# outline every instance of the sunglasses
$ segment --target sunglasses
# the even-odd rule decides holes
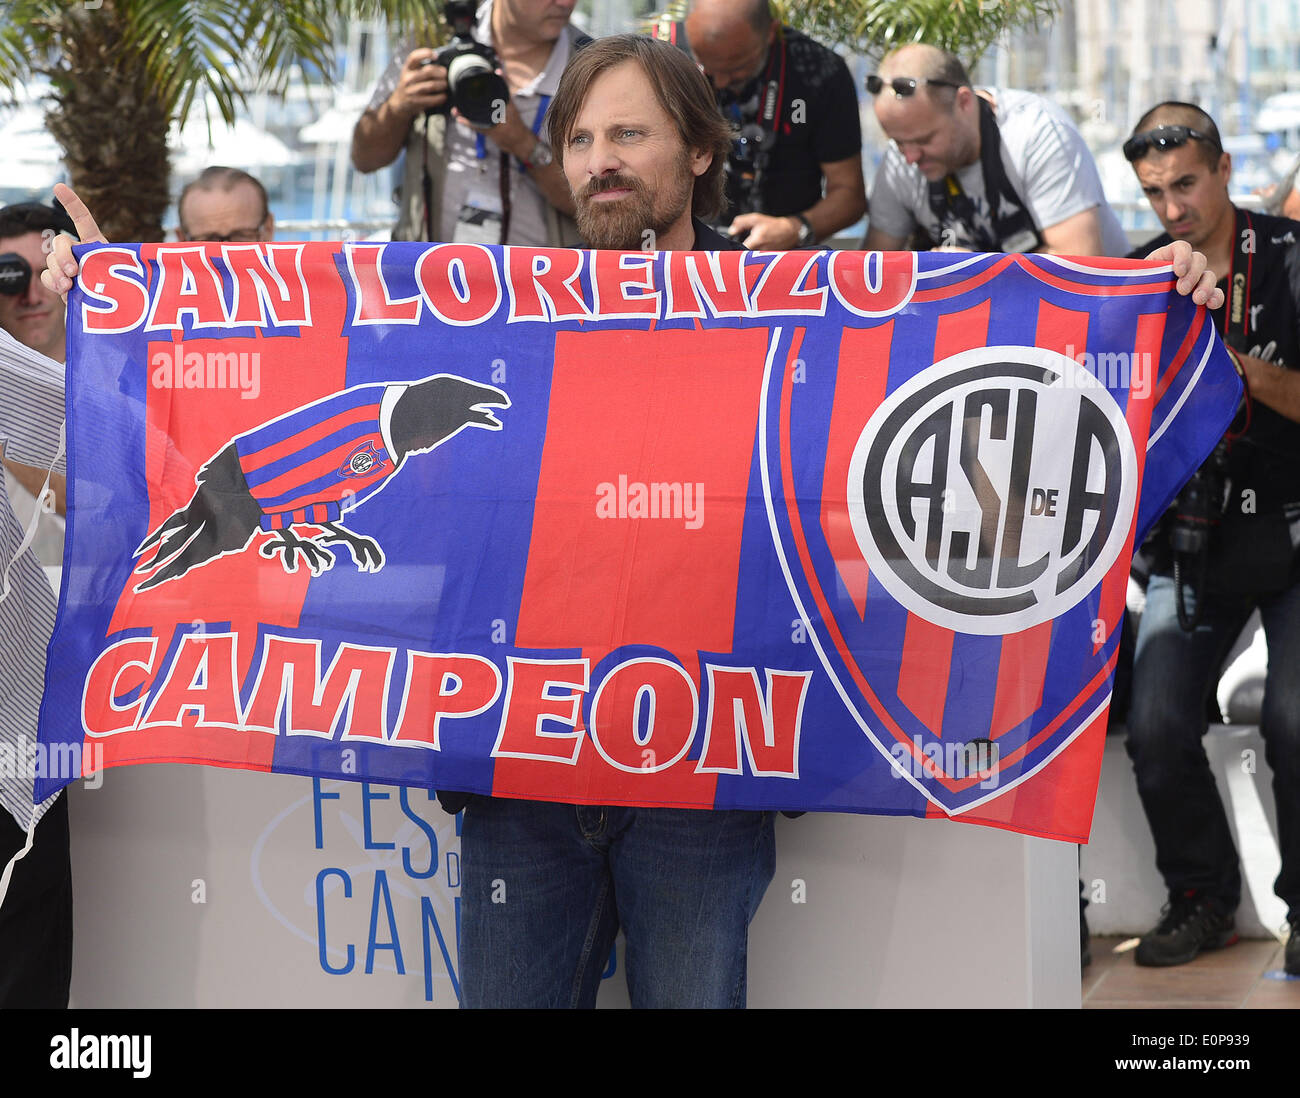
[[[1217,152],[1222,152],[1221,145],[1215,138],[1183,125],[1167,125],[1134,135],[1125,142],[1122,148],[1123,154],[1128,162],[1132,163],[1140,159],[1153,148],[1162,151],[1181,147],[1191,140],[1200,141],[1208,145]]]
[[[914,95],[919,85],[930,85],[954,88],[959,88],[963,85],[943,80],[923,78],[896,77],[887,81],[878,75],[873,74],[866,77],[865,82],[866,89],[873,96],[877,95],[887,86],[891,88],[896,96],[900,98],[906,98]]]
[[[260,236],[262,225],[249,229],[237,229],[225,234],[203,234],[202,243],[242,243],[257,242]]]

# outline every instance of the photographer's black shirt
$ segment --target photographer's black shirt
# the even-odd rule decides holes
[[[1296,517],[1300,514],[1300,425],[1256,401],[1251,404],[1249,425],[1230,443],[1226,468],[1229,485],[1222,515],[1210,538],[1207,579],[1210,591],[1275,590],[1290,583],[1296,561],[1294,549]],[[1225,305],[1210,313],[1220,334],[1233,349],[1289,369],[1300,369],[1300,221],[1236,210],[1236,246],[1231,269],[1218,284],[1225,294]],[[1171,574],[1174,560],[1169,538],[1175,507],[1171,507],[1152,531],[1133,562],[1135,574]],[[1152,250],[1172,242],[1166,233],[1131,253],[1129,258],[1143,258]],[[1228,435],[1242,431],[1244,414],[1240,412]]]
[[[855,85],[845,62],[838,55],[795,29],[784,27],[769,51],[769,59],[759,78],[759,94],[741,105],[741,120],[762,125],[763,99],[769,79],[776,79],[781,90],[771,128],[766,130],[763,147],[770,150],[758,186],[759,212],[780,216],[803,213],[823,198],[823,178],[820,166],[861,155],[861,129]],[[727,175],[728,210],[719,223],[726,224],[737,214],[755,209],[755,204],[742,205],[740,179],[744,166],[732,154]],[[735,108],[724,107],[723,113],[734,123]],[[784,50],[784,80],[781,79]]]
[[[1225,305],[1211,313],[1218,331],[1232,349],[1292,370],[1300,369],[1300,221],[1236,210],[1236,251],[1232,270],[1217,284],[1225,293]],[[1252,404],[1250,426],[1232,448],[1230,474],[1237,497],[1244,488],[1254,488],[1258,512],[1277,511],[1287,504],[1300,502],[1300,425],[1256,401]],[[1172,241],[1166,233],[1133,252],[1129,258],[1143,258],[1151,251]],[[1253,262],[1247,249],[1253,244]]]

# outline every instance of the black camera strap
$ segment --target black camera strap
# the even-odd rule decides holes
[[[769,138],[774,138],[780,125],[780,114],[787,68],[787,49],[782,27],[778,26],[777,39],[780,50],[769,50],[768,64],[762,84],[763,94],[759,117],[760,124]],[[764,150],[769,148],[771,140],[764,140]],[[774,71],[779,56],[779,71]]]
[[[1234,223],[1235,241],[1230,257],[1223,311],[1223,340],[1230,348],[1242,352],[1251,347],[1251,294],[1254,277],[1253,264],[1258,243],[1253,218],[1249,212],[1234,206]],[[1235,423],[1225,436],[1229,445],[1248,430],[1252,416],[1252,402],[1246,377],[1242,372],[1244,416],[1239,414],[1240,427]]]
[[[938,222],[940,242],[981,251],[1019,253],[1035,251],[1043,245],[1041,234],[1027,206],[1010,182],[1002,158],[1002,143],[995,113],[991,105],[982,97],[977,95],[980,132],[980,161],[991,232],[979,223],[974,203],[961,186],[955,174],[950,174],[941,180],[928,183],[929,206]]]
[[[504,152],[499,152],[499,188],[502,213],[500,236],[500,243],[504,246],[508,238],[511,216],[510,157]]]
[[[1250,296],[1253,279],[1253,263],[1257,243],[1253,218],[1248,211],[1234,207],[1235,221],[1235,241],[1230,260],[1225,297],[1223,328],[1224,341],[1242,348],[1250,346]],[[1238,337],[1239,343],[1232,343],[1232,336]]]

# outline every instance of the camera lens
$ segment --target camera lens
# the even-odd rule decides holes
[[[21,295],[27,290],[32,274],[32,269],[25,258],[17,253],[6,253],[0,256],[0,294],[11,296]]]
[[[509,91],[502,77],[497,74],[490,63],[480,55],[466,52],[453,59],[448,69],[448,84],[450,97],[461,114],[473,125],[487,127],[503,121],[497,110],[509,100]]]

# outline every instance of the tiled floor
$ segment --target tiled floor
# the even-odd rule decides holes
[[[1137,939],[1092,938],[1092,964],[1083,972],[1083,1007],[1088,1009],[1133,1008],[1300,1008],[1300,978],[1280,979],[1284,947],[1275,940],[1244,940],[1223,950],[1203,954],[1189,964],[1165,969],[1139,967],[1133,962],[1132,949]]]

